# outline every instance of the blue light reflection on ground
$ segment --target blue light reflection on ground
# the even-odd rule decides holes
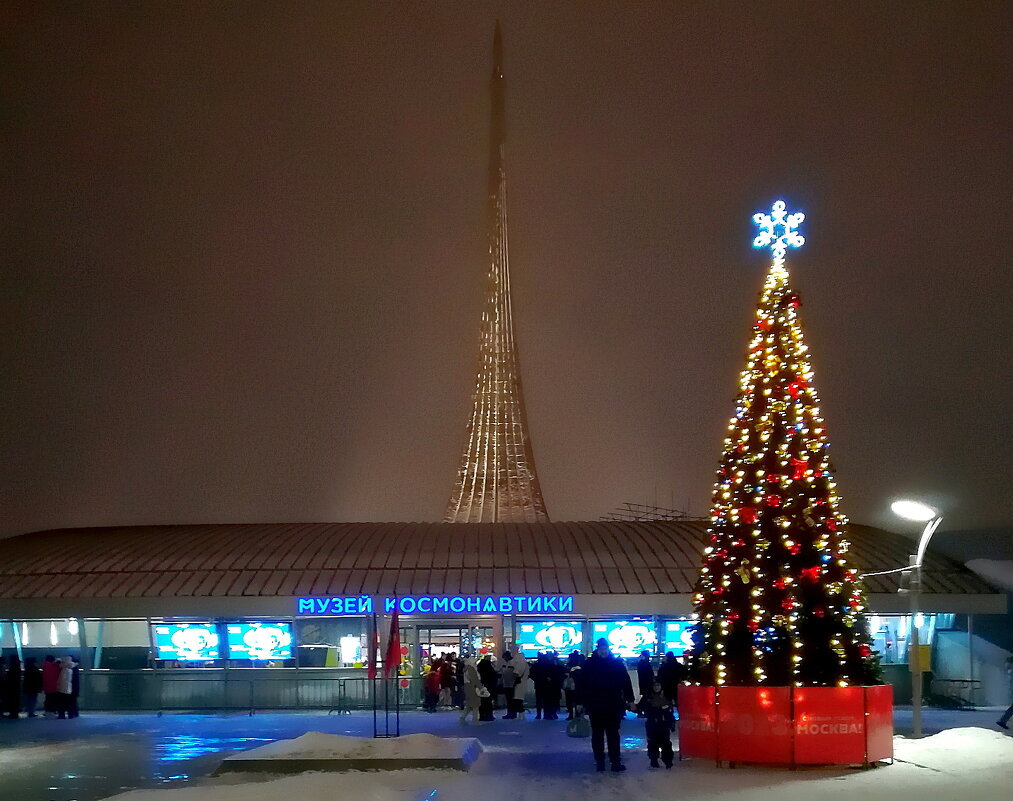
[[[621,747],[624,749],[640,749],[646,747],[646,738],[642,736],[641,737],[635,736],[625,736],[621,738]]]
[[[243,750],[262,743],[273,742],[274,738],[238,737],[203,737],[188,735],[171,735],[156,739],[152,746],[151,754],[155,761],[153,776],[160,783],[184,782],[190,780],[190,773],[180,772],[177,763],[195,759],[209,755]]]
[[[182,761],[228,749],[233,750],[243,750],[243,746],[259,743],[273,742],[273,738],[240,738],[205,737],[182,735],[175,735],[161,738],[155,742],[152,750],[157,762],[175,762]]]

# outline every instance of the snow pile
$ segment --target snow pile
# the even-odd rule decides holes
[[[1006,560],[974,559],[966,562],[966,567],[996,587],[1007,592],[1013,592],[1013,561]]]
[[[621,775],[593,773],[589,748],[579,756],[572,752],[490,752],[471,772],[412,769],[388,772],[352,772],[338,775],[314,772],[268,781],[238,774],[206,780],[182,789],[135,791],[115,796],[115,801],[345,801],[475,801],[616,801],[617,797],[646,801],[850,801],[1006,801],[1013,785],[1013,736],[979,728],[958,728],[916,741],[895,736],[896,764],[863,771],[850,768],[801,768],[793,772],[784,768],[739,766],[734,769],[719,768],[706,759],[678,762],[673,770],[649,770],[643,749],[628,749],[624,755],[629,771]],[[301,741],[313,749],[332,747],[317,733],[288,742],[286,749]],[[411,735],[421,744],[432,735]]]
[[[258,759],[432,759],[459,759],[462,753],[475,742],[470,739],[445,738],[425,733],[406,735],[397,738],[383,739],[328,734],[319,732],[309,732],[294,739],[282,740],[242,752],[234,757],[241,760]]]
[[[919,740],[910,740],[899,736],[894,738],[896,760],[948,774],[957,774],[970,771],[992,771],[1006,763],[1008,778],[1013,778],[1013,738],[999,731],[989,731],[979,728],[967,727],[946,730],[930,737]]]

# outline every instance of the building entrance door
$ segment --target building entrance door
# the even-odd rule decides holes
[[[497,644],[493,639],[493,630],[490,626],[420,624],[416,628],[416,640],[419,667],[428,663],[429,658],[439,658],[440,654],[454,652],[459,655],[480,655],[486,653],[495,653]]]

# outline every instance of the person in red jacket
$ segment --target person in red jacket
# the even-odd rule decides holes
[[[60,666],[53,655],[46,655],[42,667],[42,689],[45,695],[44,702],[44,711],[47,716],[57,714],[59,710],[59,694],[58,685],[60,673]]]
[[[423,679],[424,693],[424,702],[423,706],[424,710],[431,713],[436,712],[439,698],[441,674],[440,668],[434,665]]]

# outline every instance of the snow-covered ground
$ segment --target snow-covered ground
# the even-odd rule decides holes
[[[544,754],[541,762],[518,759],[515,748],[488,748],[469,773],[445,770],[406,770],[390,772],[310,773],[270,780],[262,776],[234,775],[204,780],[181,789],[134,791],[114,796],[117,801],[342,801],[615,801],[619,797],[639,801],[738,799],[745,801],[823,801],[827,799],[881,801],[1005,801],[1013,789],[1013,737],[997,731],[968,727],[947,730],[920,740],[895,737],[895,764],[867,770],[828,768],[785,769],[760,767],[716,768],[711,762],[692,760],[677,763],[673,770],[645,770],[646,754],[627,751],[626,758],[632,769],[620,775],[591,772],[587,740],[569,741],[561,751]],[[274,751],[283,752],[287,746],[277,745]]]
[[[237,756],[246,759],[269,760],[302,759],[348,759],[363,758],[424,759],[428,758],[449,759],[458,758],[464,750],[477,741],[471,739],[442,737],[427,733],[410,734],[388,739],[337,735],[318,732],[308,732],[302,736],[288,740],[281,740],[243,752]]]

